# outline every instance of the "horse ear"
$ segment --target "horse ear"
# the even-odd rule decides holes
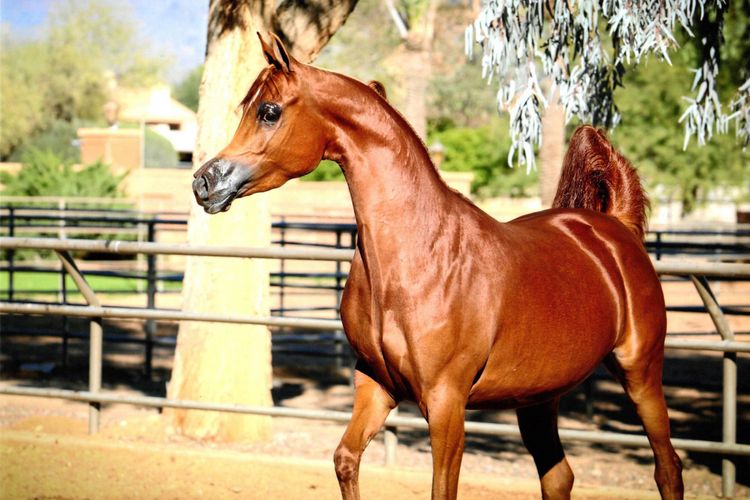
[[[384,86],[381,82],[374,80],[373,80],[368,83],[368,86],[374,90],[377,93],[384,99],[387,100],[387,94]]]
[[[271,32],[270,34],[272,39],[273,53],[275,58],[282,66],[278,69],[282,69],[286,73],[292,72],[293,68],[292,68],[294,59],[289,55],[282,41],[276,34]]]
[[[281,63],[277,60],[272,47],[267,44],[262,35],[258,32],[256,32],[260,42],[263,54],[268,63],[272,65],[277,69],[282,69]]]

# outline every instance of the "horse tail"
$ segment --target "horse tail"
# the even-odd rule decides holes
[[[578,127],[571,139],[564,161],[559,184],[552,206],[556,208],[583,208],[602,212],[617,218],[629,228],[639,239],[643,240],[647,225],[646,212],[650,205],[637,172],[627,159],[616,151],[603,132],[588,125]]]

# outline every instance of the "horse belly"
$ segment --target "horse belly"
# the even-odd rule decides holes
[[[618,294],[600,294],[597,298],[581,297],[581,290],[602,288],[598,280],[581,278],[575,288],[568,283],[548,284],[547,290],[553,293],[539,293],[540,287],[534,287],[534,294],[520,294],[526,297],[523,306],[505,303],[503,309],[515,311],[512,319],[502,322],[484,368],[471,390],[468,401],[469,407],[494,408],[507,408],[523,406],[546,400],[567,392],[585,379],[614,347],[622,321],[623,305]]]

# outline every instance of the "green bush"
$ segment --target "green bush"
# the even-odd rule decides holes
[[[444,146],[444,159],[440,167],[442,170],[449,171],[473,172],[475,176],[472,186],[472,193],[480,197],[505,196],[519,197],[530,196],[538,182],[537,171],[527,174],[525,169],[509,167],[507,160],[510,147],[507,119],[494,118],[488,125],[479,128],[451,127],[443,123],[430,132],[428,145],[438,141]]]
[[[537,171],[527,174],[525,169],[509,167],[507,160],[510,144],[507,128],[507,120],[496,118],[491,120],[489,125],[478,128],[455,127],[446,121],[434,122],[429,135],[428,145],[438,141],[443,145],[445,156],[440,168],[447,171],[473,172],[475,176],[472,186],[472,193],[480,197],[504,196],[521,197],[533,195],[538,183]],[[336,162],[325,160],[312,172],[301,179],[305,181],[320,181],[343,180],[344,176]]]
[[[330,181],[343,180],[344,178],[343,174],[338,164],[329,160],[323,160],[315,170],[309,174],[301,178],[304,181]]]
[[[71,123],[59,120],[51,123],[49,127],[42,131],[36,134],[27,141],[19,145],[7,159],[11,162],[22,162],[24,157],[32,150],[40,150],[49,151],[53,153],[62,160],[76,163],[80,163],[80,149],[73,144],[77,139],[77,128]]]
[[[202,64],[195,68],[179,83],[173,88],[173,97],[180,102],[197,113],[199,101],[199,89],[204,70],[204,65]]]
[[[178,166],[178,154],[170,142],[165,138],[156,132],[146,127],[145,130],[145,155],[144,162],[146,168],[166,168]]]
[[[30,149],[24,154],[22,167],[15,175],[4,172],[0,173],[0,183],[5,185],[4,195],[15,196],[50,196],[73,197],[110,197],[115,198],[121,196],[120,185],[126,174],[119,176],[112,173],[108,165],[101,162],[96,162],[76,171],[72,167],[73,162],[69,159],[62,158],[52,151],[46,150]]]

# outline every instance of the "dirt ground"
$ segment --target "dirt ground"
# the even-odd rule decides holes
[[[273,457],[227,450],[196,450],[184,447],[151,444],[125,445],[104,439],[49,435],[36,432],[15,432],[0,438],[0,457],[2,461],[2,498],[283,498],[288,499],[337,498],[338,487],[330,465],[322,461],[296,458]],[[429,496],[430,472],[422,469],[391,468],[369,465],[362,470],[360,482],[364,498],[391,500],[395,498],[425,498]],[[501,498],[517,500],[538,498],[537,485],[531,481],[501,479],[481,474],[463,474],[459,493],[462,499]],[[654,498],[653,494],[610,488],[580,488],[575,491],[580,498],[616,498],[629,499]]]
[[[104,406],[101,432],[96,436],[87,436],[86,404],[49,399],[0,396],[0,499],[41,498],[71,499],[92,498],[337,498],[338,490],[331,458],[345,427],[341,424],[274,418],[271,438],[264,442],[222,445],[192,441],[176,434],[168,421],[155,410],[119,405]],[[37,319],[3,316],[0,322],[4,334],[0,346],[0,385],[86,389],[88,343],[72,338],[67,366],[60,364],[60,339],[43,333],[59,326],[61,319]],[[721,356],[715,353],[669,350],[665,368],[665,388],[675,437],[721,440]],[[575,496],[581,498],[657,498],[650,450],[566,442],[566,453],[576,476]],[[468,435],[462,469],[460,498],[539,498],[534,464],[518,439]],[[288,346],[274,343],[274,404],[283,406],[349,411],[353,394],[348,379],[348,361],[289,353]],[[361,477],[363,499],[429,498],[431,463],[427,433],[403,430],[399,434],[396,466],[384,467],[384,446],[380,435],[364,454]],[[620,387],[602,371],[597,373],[591,396],[579,388],[563,400],[560,427],[641,433],[641,428]],[[167,345],[156,349],[152,377],[142,375],[143,345],[114,342],[105,343],[104,390],[126,394],[163,396],[171,367],[172,348]],[[714,455],[680,452],[685,468],[686,493],[692,498],[715,498],[720,492],[721,461]],[[738,442],[750,443],[750,358],[739,355]],[[683,333],[686,338],[717,338],[706,315],[671,314],[670,331]],[[106,321],[104,333],[122,339],[143,336],[140,322]],[[737,498],[750,498],[750,460],[737,459]],[[723,304],[748,304],[748,291],[727,282],[716,291],[724,296]],[[679,284],[664,284],[674,304],[697,303],[692,291]],[[470,412],[469,419],[480,421],[514,423],[514,412]],[[736,332],[750,332],[750,317],[731,319]],[[42,333],[35,336],[4,335],[20,325]],[[68,325],[73,332],[86,333],[86,321],[73,320]],[[174,336],[175,325],[159,324],[159,336]],[[403,415],[416,415],[416,408],[405,403],[398,408]],[[593,417],[587,415],[586,400],[592,401]]]
[[[265,442],[224,445],[194,441],[175,434],[168,421],[155,410],[119,405],[104,406],[101,432],[97,436],[87,436],[86,404],[56,400],[2,395],[0,399],[0,498],[284,498],[337,498],[338,492],[331,457],[345,426],[340,424],[280,418],[273,419],[273,435]],[[489,498],[529,499],[539,497],[534,464],[517,439],[469,435],[462,468],[460,499]],[[576,476],[575,496],[581,498],[656,498],[650,450],[568,442],[565,449]],[[361,485],[364,499],[429,498],[431,465],[428,436],[422,431],[400,431],[396,467],[383,467],[385,452],[381,434],[369,447],[363,459]],[[314,380],[278,373],[274,396],[277,405],[344,410],[351,404],[351,389],[343,379]],[[640,431],[634,417],[623,410],[615,395],[619,390],[615,383],[600,379],[596,386],[597,399],[593,422],[586,421],[581,392],[570,395],[560,424],[564,427],[632,431]],[[690,405],[703,416],[715,415],[720,393],[708,390],[668,389],[675,434],[716,440],[718,436],[710,418],[706,428],[690,417]],[[679,452],[684,462],[686,491],[692,498],[715,498],[720,491],[720,460],[712,456]],[[748,460],[738,461],[737,498],[750,498]],[[469,417],[475,420],[513,422],[513,412],[476,412]],[[748,422],[749,399],[743,395],[740,422]],[[123,384],[111,389],[124,394],[143,393]],[[748,442],[746,425],[740,428],[740,441]],[[415,412],[408,405],[400,410],[404,415]],[[28,385],[41,385],[38,380]]]
[[[0,439],[0,497],[9,499],[28,498],[337,498],[338,489],[330,457],[343,429],[342,425],[275,418],[273,436],[265,443],[224,445],[196,442],[174,435],[167,422],[155,412],[118,406],[104,412],[103,429],[98,436],[88,436],[84,405],[16,397],[3,397]],[[569,444],[567,448],[571,465],[578,475],[574,495],[580,498],[636,499],[657,497],[651,478],[650,459],[646,451],[597,449]],[[460,499],[491,498],[530,499],[539,497],[532,461],[513,443],[504,443],[502,451],[484,450],[471,440],[462,469]],[[375,440],[364,456],[361,477],[363,499],[428,498],[430,486],[430,459],[426,436],[406,436],[405,443],[399,445],[397,467],[382,466],[384,451],[381,439]],[[686,465],[685,481],[689,495],[696,498],[712,498],[719,489],[718,476],[705,466],[683,455]],[[14,412],[32,416],[8,418],[10,405]],[[741,486],[737,498],[748,498],[748,489]]]

